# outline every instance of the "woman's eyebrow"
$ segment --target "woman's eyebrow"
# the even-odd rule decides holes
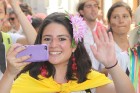
[[[43,35],[43,37],[53,37],[50,35]]]
[[[71,38],[69,35],[59,35],[56,37],[66,37]],[[54,37],[51,35],[43,35],[43,37]]]
[[[58,37],[66,37],[70,38],[70,36],[68,35],[58,35]]]

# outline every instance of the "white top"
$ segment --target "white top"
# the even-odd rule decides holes
[[[130,59],[127,51],[122,51],[122,50],[115,42],[115,49],[118,62],[121,67],[122,67],[123,71],[127,72],[126,71],[129,66],[130,60]]]
[[[8,33],[11,37],[12,41],[12,44],[15,44],[19,38],[21,38],[25,36],[17,33],[13,33],[9,32]]]
[[[115,47],[116,55],[118,62],[118,63],[124,72],[126,73],[127,67],[129,70],[129,64],[130,66],[129,62],[130,64],[130,59],[127,51],[122,51],[122,50],[115,42]],[[107,76],[111,79],[112,79],[111,75],[110,74]]]
[[[84,38],[84,45],[86,49],[87,53],[88,53],[92,63],[92,68],[96,69],[94,70],[100,71],[102,67],[103,69],[104,66],[97,60],[96,59],[94,56],[90,47],[90,45],[95,45],[96,46],[95,42],[94,42],[92,33],[94,30],[95,32],[97,27],[97,22],[92,32],[90,29],[88,26],[88,30],[86,34],[85,33],[83,40]]]
[[[19,30],[16,30],[12,28],[8,33],[10,32],[11,33],[16,33],[22,35],[24,35],[23,28],[22,30],[21,24]]]

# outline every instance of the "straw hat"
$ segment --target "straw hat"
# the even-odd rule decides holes
[[[128,37],[129,43],[131,48],[135,46],[133,45],[136,45],[138,43],[138,39],[140,36],[139,37],[140,33],[140,31],[138,35],[138,31],[140,30],[140,26],[138,26],[136,27],[131,31],[128,33],[129,37],[129,39]],[[140,24],[140,15],[139,17],[140,11],[140,6],[139,4],[138,8],[137,8],[135,13],[134,16],[136,24],[136,25],[140,25],[139,22]]]

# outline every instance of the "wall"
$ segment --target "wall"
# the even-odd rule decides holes
[[[65,10],[71,13],[76,13],[76,7],[78,2],[82,0],[21,0],[19,1],[27,2],[32,8],[35,13],[40,12],[46,13],[49,14],[53,12],[57,12],[56,11],[60,12],[64,12]],[[100,0],[100,5],[101,3],[100,7],[101,5],[103,12],[104,10],[104,15],[105,17],[108,10],[112,4],[113,3],[117,2],[118,1],[123,1],[129,4],[133,10],[134,12],[138,5],[138,1],[140,0]]]

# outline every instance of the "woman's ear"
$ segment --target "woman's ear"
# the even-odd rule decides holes
[[[72,52],[76,52],[75,51],[77,47],[76,45],[73,49],[72,47]]]

